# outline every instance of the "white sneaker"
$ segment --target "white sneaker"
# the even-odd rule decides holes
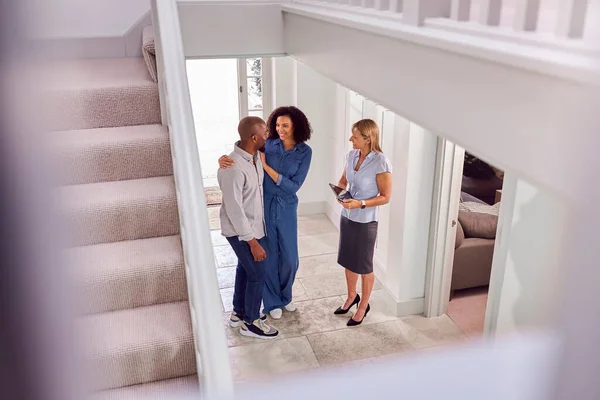
[[[264,322],[263,320],[257,319],[251,324],[243,322],[240,328],[239,333],[244,336],[257,338],[264,339],[275,339],[278,335],[278,330]]]
[[[282,309],[278,308],[277,308],[275,309],[274,309],[269,312],[270,316],[274,319],[280,319],[282,316]]]
[[[284,307],[286,311],[293,312],[297,310],[297,307],[293,304],[295,303],[291,302],[289,304]]]
[[[236,328],[241,326],[243,322],[242,318],[234,311],[233,311],[230,316],[229,324],[232,328]],[[262,321],[266,321],[266,315],[261,313],[260,314],[260,318]]]

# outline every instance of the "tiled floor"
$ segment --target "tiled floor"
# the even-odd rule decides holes
[[[332,313],[344,301],[345,289],[344,271],[336,262],[338,232],[325,215],[299,217],[299,240],[300,266],[294,286],[294,302],[299,309],[294,313],[285,312],[280,320],[269,322],[279,329],[281,338],[271,341],[263,341],[244,337],[227,325],[232,299],[236,260],[235,255],[218,230],[218,208],[209,208],[213,241],[224,313],[223,318],[227,333],[234,378],[239,381],[261,379],[280,373],[291,373],[333,364],[375,360],[398,353],[418,351],[467,340],[467,335],[447,316],[429,319],[419,316],[397,318],[387,310],[383,297],[380,282],[376,284],[371,301],[372,310],[361,326],[352,328],[345,327],[347,320],[352,315],[337,316]]]

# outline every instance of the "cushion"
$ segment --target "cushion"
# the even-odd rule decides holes
[[[487,204],[486,202],[475,197],[465,192],[461,192],[460,198],[460,202],[473,202],[483,204]]]
[[[455,243],[455,249],[456,249],[461,246],[465,238],[465,234],[461,224],[460,222],[457,222],[457,227]]]
[[[459,210],[459,214],[458,219],[464,231],[465,237],[476,238],[495,239],[498,221],[498,216],[484,213]]]
[[[500,202],[493,205],[490,205],[486,203],[475,202],[469,201],[465,201],[459,204],[459,210],[478,213],[487,214],[498,216],[499,212]]]

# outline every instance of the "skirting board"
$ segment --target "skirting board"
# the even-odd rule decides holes
[[[327,204],[323,201],[319,202],[314,202],[298,203],[298,215],[301,216],[320,214],[326,213]]]
[[[390,311],[398,317],[413,315],[423,314],[424,310],[424,297],[414,299],[399,301],[391,293],[385,283],[386,279],[386,271],[376,256],[374,262],[374,271],[377,278],[382,283],[384,296]],[[325,202],[326,214],[330,220],[339,231],[341,207]]]

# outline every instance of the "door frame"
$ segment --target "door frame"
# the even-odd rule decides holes
[[[425,317],[435,317],[447,313],[450,293],[452,270],[457,224],[457,220],[460,197],[465,149],[439,136],[437,148],[432,207],[425,285],[424,313]]]

